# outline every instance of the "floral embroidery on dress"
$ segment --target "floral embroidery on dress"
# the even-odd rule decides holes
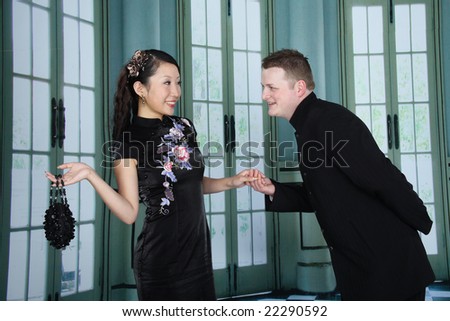
[[[170,202],[175,200],[173,192],[173,183],[177,183],[177,179],[172,169],[182,169],[191,170],[193,166],[189,163],[190,155],[194,149],[188,146],[188,139],[184,134],[185,125],[191,127],[190,123],[185,119],[181,118],[182,123],[179,122],[169,117],[173,123],[173,127],[169,129],[169,133],[160,138],[162,142],[158,145],[157,154],[163,154],[163,161],[157,160],[161,165],[156,167],[163,169],[161,175],[165,176],[165,180],[163,183],[165,197],[161,198],[161,204],[160,213],[166,215],[170,212],[166,207],[170,205]]]

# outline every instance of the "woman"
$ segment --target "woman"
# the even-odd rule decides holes
[[[233,177],[217,179],[204,177],[204,164],[195,139],[196,133],[192,122],[185,118],[174,116],[174,108],[181,95],[180,71],[177,62],[167,53],[157,50],[138,50],[121,71],[115,96],[114,125],[113,135],[115,140],[114,171],[118,186],[118,193],[112,188],[90,167],[82,163],[69,163],[60,165],[58,169],[69,170],[62,176],[65,186],[87,179],[113,213],[125,223],[132,224],[137,218],[140,199],[147,208],[143,227],[135,248],[134,270],[139,300],[215,300],[209,231],[206,220],[202,194],[213,193],[244,186],[251,178],[248,171],[244,171]],[[55,175],[47,173],[49,180],[56,182]]]

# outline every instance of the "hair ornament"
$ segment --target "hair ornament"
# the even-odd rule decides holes
[[[127,65],[128,73],[128,77],[136,77],[138,76],[140,71],[145,69],[145,65],[149,58],[150,58],[150,54],[147,54],[145,51],[137,50],[132,57]]]

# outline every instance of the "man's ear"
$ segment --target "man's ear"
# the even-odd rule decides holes
[[[306,90],[307,86],[306,87],[306,82],[303,80],[298,80],[295,84],[296,92],[299,97],[303,96]]]

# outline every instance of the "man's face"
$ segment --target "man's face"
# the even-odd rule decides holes
[[[262,70],[262,99],[266,101],[268,105],[268,114],[271,116],[281,117],[289,120],[301,100],[299,96],[297,83],[287,79],[285,71],[281,68],[277,67],[273,67]]]

